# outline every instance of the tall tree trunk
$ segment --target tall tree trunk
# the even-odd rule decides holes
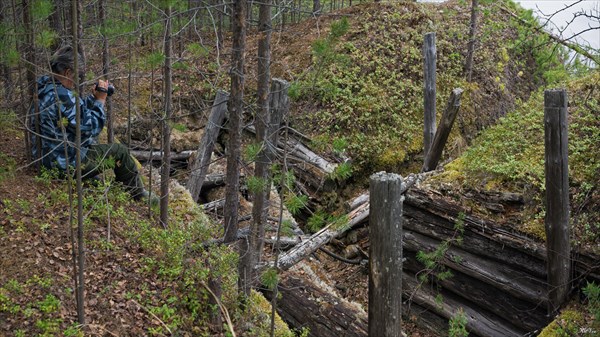
[[[76,113],[76,135],[75,139],[76,153],[76,183],[78,202],[77,206],[78,232],[78,275],[77,298],[77,307],[78,321],[81,325],[85,324],[84,304],[84,264],[85,258],[83,224],[83,198],[81,152],[81,106],[78,98],[75,105]],[[78,0],[72,0],[72,28],[73,40],[74,62],[74,90],[77,91],[75,96],[79,97],[81,93],[79,79],[79,53],[80,41],[79,37],[81,24],[79,22],[80,12],[78,9],[81,5]]]
[[[23,21],[26,33],[26,43],[23,49],[27,63],[26,67],[27,73],[26,77],[27,81],[27,93],[25,97],[27,97],[27,101],[33,102],[34,112],[34,116],[29,116],[28,105],[23,101],[23,114],[26,125],[30,125],[29,118],[33,118],[34,131],[36,134],[36,144],[27,144],[30,138],[27,128],[25,132],[26,145],[28,145],[28,157],[30,157],[30,146],[36,146],[37,151],[36,152],[39,156],[41,153],[40,125],[38,105],[37,88],[35,72],[35,66],[36,62],[35,53],[34,37],[31,13],[31,6],[32,4],[30,0],[23,0],[22,4],[23,14]],[[39,161],[35,161],[35,168],[39,167]],[[38,158],[31,158],[34,160]],[[14,9],[16,12],[16,7]]]
[[[472,76],[473,60],[476,40],[475,39],[477,25],[478,5],[478,0],[472,0],[471,13],[470,25],[468,47],[468,51],[465,66],[465,72],[467,81],[471,83]]]
[[[235,0],[233,6],[233,34],[232,57],[231,84],[231,100],[228,131],[229,133],[229,140],[227,150],[227,179],[226,198],[224,224],[225,228],[224,239],[225,243],[233,242],[236,238],[238,227],[238,214],[239,202],[238,198],[239,186],[239,167],[241,140],[241,122],[243,111],[244,77],[244,58],[246,34],[246,11],[247,5],[246,0]]]
[[[105,80],[108,80],[108,76],[110,63],[108,39],[106,35],[106,0],[99,0],[98,4],[99,8],[99,16],[100,24],[103,28],[103,34],[102,38],[103,42],[102,61],[103,65],[102,69],[102,73]],[[107,118],[107,133],[108,143],[114,143],[114,130],[113,125],[114,123],[112,113],[112,107],[111,100],[107,98],[105,106],[105,110]]]
[[[171,44],[172,40],[171,31],[171,5],[166,8],[165,36],[164,51],[165,56],[164,71],[164,98],[163,137],[163,144],[162,148],[163,154],[161,180],[160,220],[162,226],[166,228],[168,225],[168,199],[169,191],[170,169],[170,124],[172,112],[171,110],[172,98],[172,89],[171,66],[172,48]]]
[[[83,65],[81,68],[83,70],[83,74],[78,75],[83,79],[87,70],[87,60],[84,46],[83,45],[83,39],[84,33],[82,17],[83,9],[83,5],[82,1],[77,1],[77,6],[72,6],[72,11],[76,11],[77,27],[77,39],[74,38],[74,43],[76,42],[79,53],[82,59]],[[80,83],[79,91],[83,93],[83,88],[81,87],[82,83]],[[75,15],[72,16],[75,17]]]
[[[314,16],[318,16],[321,15],[321,5],[320,0],[313,0],[313,7],[312,12]]]
[[[217,47],[219,52],[220,52],[223,46],[223,42],[224,36],[223,37],[224,17],[225,6],[224,0],[216,0],[219,5],[217,11]]]
[[[269,150],[275,144],[268,144],[268,136],[267,131],[270,124],[269,87],[270,75],[270,42],[272,29],[271,24],[271,0],[263,0],[260,5],[259,14],[259,26],[260,38],[258,48],[258,77],[257,100],[258,109],[255,121],[257,143],[262,145],[255,164],[255,176],[260,182],[258,191],[252,191],[254,195],[252,214],[253,218],[249,239],[248,252],[241,252],[240,269],[239,277],[240,287],[246,295],[250,296],[250,291],[258,279],[255,267],[260,262],[264,244],[265,226],[269,206],[268,197],[271,189],[270,168],[271,161]]]
[[[4,95],[5,102],[7,103],[12,100],[12,90],[13,84],[11,70],[7,60],[3,59],[1,63],[1,75],[5,82],[5,86],[2,90]],[[0,38],[2,41],[1,45],[5,48],[9,48],[9,44],[11,43],[11,39],[9,39],[8,28],[10,26],[7,14],[9,6],[6,2],[2,1],[0,4],[0,24],[3,24],[7,32],[2,36]],[[4,57],[5,53],[1,52],[0,54]]]
[[[60,38],[56,39],[52,49],[57,49],[61,44],[61,42],[65,35],[65,30],[63,24],[63,20],[62,16],[63,12],[63,0],[54,0],[54,10],[50,17],[50,25],[55,32],[56,32],[59,37]]]

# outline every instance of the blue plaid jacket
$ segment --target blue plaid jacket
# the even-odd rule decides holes
[[[41,154],[37,155],[35,127],[35,107],[32,107],[31,116],[33,134],[32,141],[32,148],[33,158],[41,158],[42,165],[48,168],[57,168],[65,171],[68,165],[76,166],[76,159],[75,137],[76,133],[76,101],[79,101],[81,109],[81,159],[84,160],[89,147],[100,133],[104,126],[106,118],[102,103],[96,100],[92,94],[83,100],[75,98],[72,91],[63,86],[59,81],[47,76],[42,76],[38,81],[38,109],[40,124]],[[65,146],[67,150],[68,162],[65,153]]]

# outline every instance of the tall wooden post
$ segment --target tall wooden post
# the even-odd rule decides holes
[[[402,206],[404,197],[402,195],[402,184],[403,180],[400,175],[380,172],[371,176],[370,181],[370,244],[369,265],[370,269],[369,278],[368,313],[369,337],[401,337],[402,271]]]
[[[435,42],[435,32],[431,32],[426,34],[425,34],[423,50],[424,62],[424,155],[426,156],[430,149],[434,137],[436,125],[436,56],[437,54]]]
[[[544,95],[545,157],[546,195],[546,210],[545,227],[547,239],[547,262],[549,295],[549,305],[548,310],[550,314],[555,314],[565,301],[570,289],[571,266],[570,255],[569,202],[568,159],[567,114],[567,94],[564,90],[546,90]]]

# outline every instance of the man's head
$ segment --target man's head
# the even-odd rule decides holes
[[[62,84],[71,89],[73,87],[74,79],[74,51],[72,47],[68,45],[69,46],[64,46],[58,49],[50,59],[50,63],[51,69],[53,73],[59,75],[58,77]],[[79,76],[81,80],[84,75],[84,71],[83,60],[80,54],[78,60]]]

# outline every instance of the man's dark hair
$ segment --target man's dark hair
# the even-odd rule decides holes
[[[74,53],[73,48],[69,45],[61,47],[57,50],[51,58],[50,63],[51,68],[52,72],[57,74],[62,73],[68,69],[74,70]],[[79,74],[82,75],[84,67],[83,62],[81,55],[79,55],[78,63],[79,69]]]

